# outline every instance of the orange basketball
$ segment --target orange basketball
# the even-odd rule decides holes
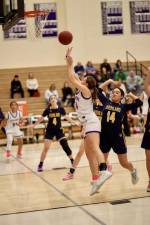
[[[67,45],[71,43],[73,39],[73,36],[71,32],[67,31],[63,31],[59,33],[58,38],[59,42],[64,45]]]

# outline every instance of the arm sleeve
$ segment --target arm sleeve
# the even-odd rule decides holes
[[[102,89],[100,87],[98,90],[98,98],[101,102],[104,106],[109,100],[104,94]]]
[[[48,114],[48,109],[45,109],[42,114],[42,117],[46,117]]]
[[[125,110],[126,111],[128,111],[142,106],[143,104],[143,103],[139,98],[137,99],[136,99],[134,103],[128,104],[124,104]]]
[[[66,115],[66,112],[64,108],[62,108],[64,107],[60,108],[60,111],[61,115]]]

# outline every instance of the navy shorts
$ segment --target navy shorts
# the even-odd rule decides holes
[[[111,134],[111,135],[106,134],[108,133],[102,132],[101,131],[100,138],[100,148],[103,153],[108,153],[111,149],[112,148],[115,153],[118,154],[123,154],[127,153],[127,149],[125,141],[125,138],[123,133],[118,134],[120,135],[115,135],[115,136]]]
[[[150,150],[150,128],[148,129],[146,129],[142,140],[141,147],[148,150],[149,148]]]
[[[58,129],[52,129],[54,130],[47,129],[45,135],[45,139],[52,140],[54,139],[52,138],[56,137],[57,141],[58,140],[62,138],[66,136],[65,135],[62,128]]]

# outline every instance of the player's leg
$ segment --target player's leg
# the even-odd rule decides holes
[[[11,155],[11,151],[13,139],[13,134],[11,133],[7,133],[7,139],[6,152],[6,156],[8,159]]]
[[[138,179],[137,169],[133,167],[133,164],[132,163],[128,161],[127,154],[128,153],[123,153],[125,154],[117,154],[118,156],[119,162],[122,167],[128,169],[130,171],[131,175],[132,183],[135,184],[138,182],[139,178]]]
[[[81,159],[81,158],[85,151],[84,146],[84,140],[82,140],[80,145],[79,150],[73,162],[72,166],[69,171],[65,176],[63,179],[64,181],[72,179],[76,169]]]
[[[43,164],[46,157],[48,151],[52,142],[52,140],[50,139],[45,139],[44,142],[44,147],[40,157],[40,162],[38,166],[38,172],[42,172],[43,170]]]
[[[149,150],[145,150],[146,160],[146,166],[149,178],[149,183],[148,184],[147,191],[150,192],[150,148]]]
[[[62,129],[59,129],[57,130],[55,136],[56,134],[56,138],[59,142],[62,148],[70,160],[71,162],[72,165],[74,160],[74,158],[73,160],[72,151],[70,147],[68,144],[68,142],[65,136],[65,134],[64,134]]]
[[[91,133],[86,133],[85,144],[85,151],[89,162],[90,168],[92,175],[92,181],[93,179],[92,188],[90,194],[91,195],[95,194],[98,190],[104,183],[107,179],[111,177],[112,174],[108,171],[107,170],[107,166],[103,154],[99,148],[99,133],[95,132],[89,132]],[[99,174],[99,169],[100,171],[100,177]]]
[[[21,137],[17,138],[18,149],[17,154],[17,158],[21,158],[22,156],[23,140],[23,139],[24,138]]]

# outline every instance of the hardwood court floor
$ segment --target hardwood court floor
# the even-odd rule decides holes
[[[120,167],[116,155],[111,152],[110,159],[113,165],[113,177],[101,188],[99,193],[91,197],[89,196],[90,184],[90,173],[85,155],[82,159],[79,167],[76,172],[75,179],[69,181],[63,182],[62,178],[68,170],[64,168],[70,166],[69,162],[59,145],[55,142],[49,152],[44,166],[46,170],[42,173],[36,173],[36,168],[43,145],[42,144],[24,145],[24,158],[21,160],[16,160],[13,156],[9,163],[6,162],[3,149],[0,152],[0,215],[15,213],[49,209],[56,209],[65,208],[69,206],[73,207],[77,205],[89,205],[89,207],[96,203],[107,202],[122,199],[127,199],[142,198],[146,196],[150,196],[150,194],[146,192],[147,180],[147,176],[145,168],[145,159],[144,152],[140,148],[141,135],[136,135],[127,139],[128,146],[129,158],[132,161],[139,172],[140,179],[139,183],[135,186],[132,185],[130,175],[126,170]],[[68,142],[73,150],[73,154],[75,155],[78,149],[81,140],[76,140]],[[16,146],[13,146],[13,154],[15,157],[15,152]]]

